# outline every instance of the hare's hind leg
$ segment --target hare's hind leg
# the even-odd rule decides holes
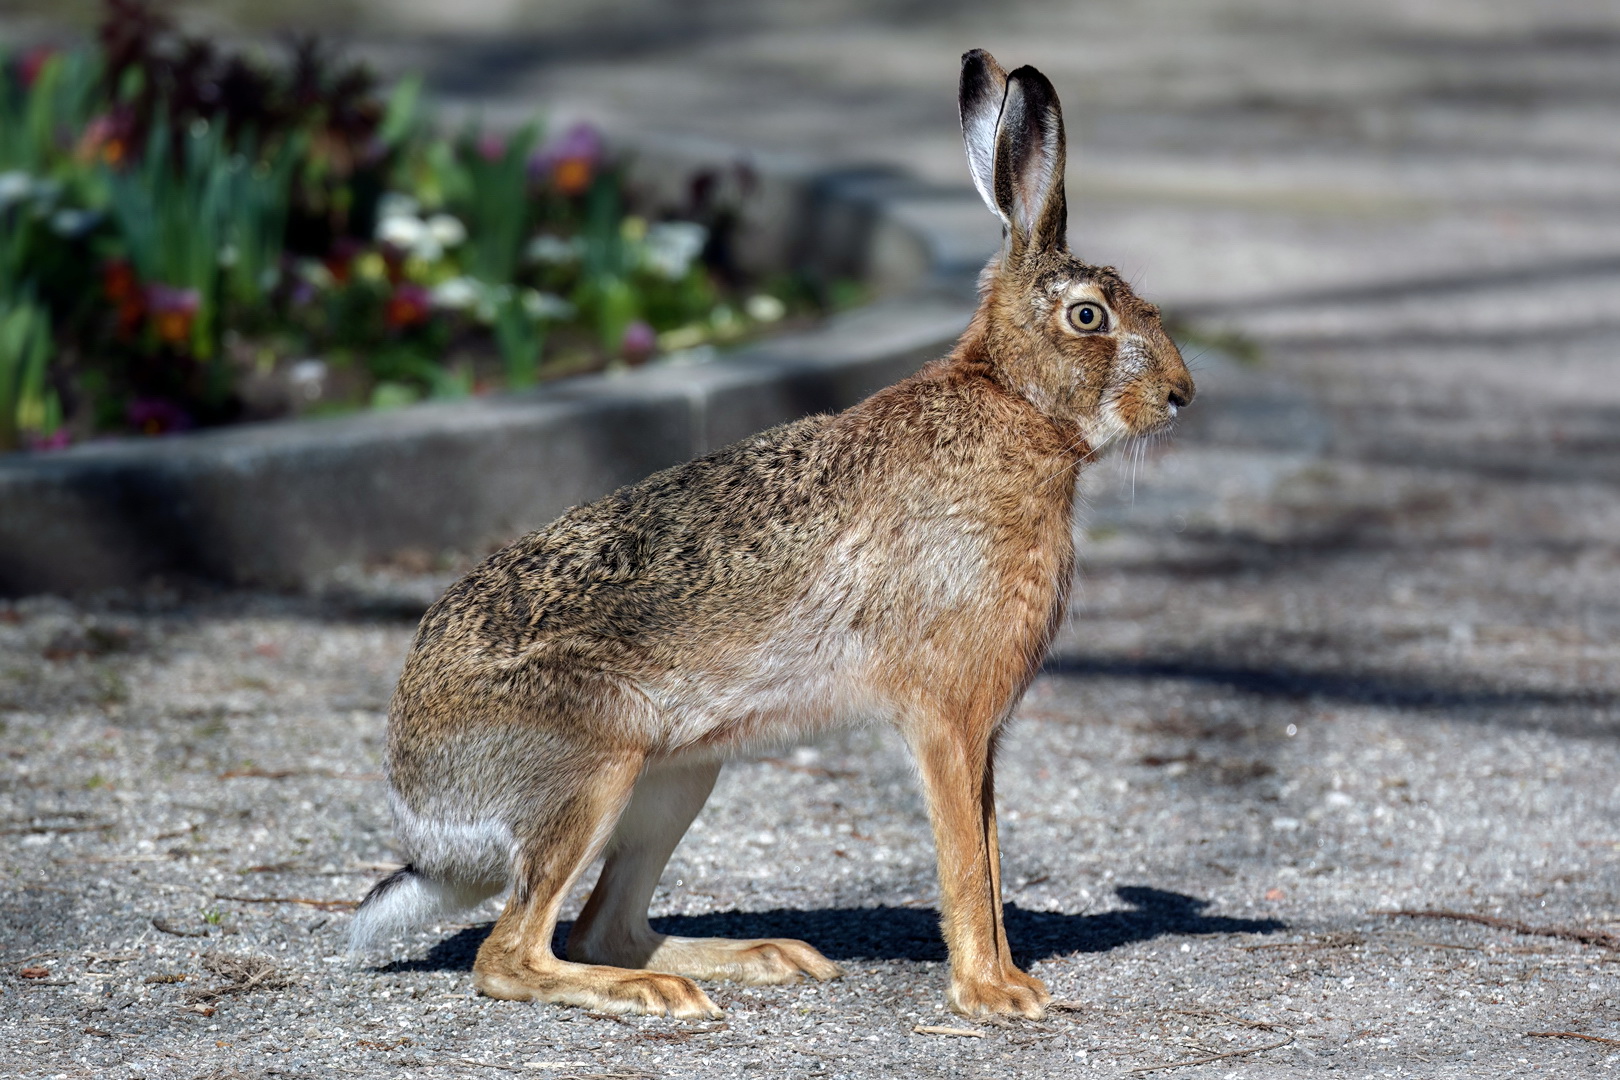
[[[567,954],[571,960],[756,984],[795,982],[805,976],[824,980],[841,974],[841,969],[805,942],[789,939],[736,940],[717,938],[683,938],[654,932],[647,921],[648,906],[668,858],[709,795],[721,766],[719,762],[681,765],[668,764],[652,767],[641,777],[613,836],[599,881],[569,936]]]
[[[723,1014],[691,980],[672,975],[563,961],[553,956],[552,939],[560,907],[572,883],[599,850],[628,799],[642,762],[636,758],[574,762],[552,779],[554,789],[536,801],[535,814],[520,832],[518,860],[511,897],[474,961],[475,987],[486,996],[511,1000],[531,1000],[580,1006],[599,1012],[665,1014],[682,1018],[715,1018]]]

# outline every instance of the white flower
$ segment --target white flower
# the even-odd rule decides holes
[[[419,201],[408,195],[397,192],[386,192],[380,197],[377,210],[379,222],[392,217],[416,217],[420,209]]]
[[[650,270],[670,280],[678,280],[686,275],[692,263],[701,253],[707,241],[708,234],[705,227],[698,223],[674,221],[655,224],[648,229],[643,246],[643,263]]]
[[[425,224],[427,232],[442,248],[452,248],[464,242],[467,237],[467,231],[463,223],[452,215],[441,213],[428,217]]]
[[[11,205],[29,198],[35,189],[32,177],[26,172],[17,170],[0,173],[0,211],[4,211]]]
[[[455,277],[440,283],[431,290],[431,301],[436,307],[453,310],[463,310],[473,307],[481,299],[485,287],[476,279],[469,277]]]
[[[413,250],[425,240],[429,238],[425,224],[419,219],[413,216],[401,215],[392,215],[379,218],[376,231],[376,239],[400,249],[409,251]]]
[[[565,299],[552,293],[527,289],[522,294],[521,301],[527,314],[533,319],[542,320],[564,321],[574,316],[577,312],[576,307]]]
[[[786,313],[786,308],[782,301],[776,297],[768,294],[758,294],[748,298],[744,305],[745,311],[750,318],[760,323],[770,323],[780,320]]]
[[[57,235],[69,238],[77,238],[89,232],[99,221],[100,215],[93,211],[63,208],[57,211],[51,216],[50,223],[51,228]],[[0,196],[1,203],[4,196]]]
[[[294,362],[288,369],[288,380],[294,390],[306,400],[315,400],[321,396],[328,371],[327,363],[314,357]]]
[[[526,248],[525,255],[529,261],[546,264],[561,265],[569,265],[579,260],[583,253],[584,245],[581,238],[566,239],[549,234],[538,234],[530,241]]]

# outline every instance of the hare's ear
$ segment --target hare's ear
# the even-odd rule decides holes
[[[1057,94],[1048,79],[1032,67],[1024,66],[1007,75],[1007,88],[997,127],[994,166],[994,203],[1008,225],[1011,256],[1017,257],[1032,251],[1066,249],[1066,202],[1064,188],[1065,136]]]
[[[989,53],[980,48],[963,54],[959,88],[959,103],[964,144],[974,184],[981,196],[992,211],[1006,219],[996,202],[994,172],[997,127],[1007,86],[1007,74]]]

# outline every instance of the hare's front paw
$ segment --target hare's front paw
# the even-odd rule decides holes
[[[949,1003],[954,1010],[966,1016],[1016,1016],[1037,1019],[1044,1015],[1044,1007],[1052,998],[1040,980],[1012,968],[1003,972],[999,980],[953,977],[949,991]]]

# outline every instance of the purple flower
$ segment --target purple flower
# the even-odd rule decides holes
[[[621,355],[628,363],[637,364],[644,362],[653,355],[657,347],[657,336],[653,328],[646,321],[636,320],[627,326],[622,339],[620,349]]]
[[[29,449],[36,451],[48,451],[64,449],[72,444],[72,435],[65,426],[48,435],[31,435],[26,437],[26,443]]]
[[[151,435],[164,435],[187,431],[195,425],[192,417],[176,403],[164,398],[149,397],[133,399],[126,408],[126,419],[130,426],[142,434]]]
[[[592,125],[582,122],[572,126],[559,137],[552,140],[531,156],[528,166],[530,178],[535,182],[549,182],[564,194],[577,194],[587,188],[604,155],[604,143],[600,131]]]

